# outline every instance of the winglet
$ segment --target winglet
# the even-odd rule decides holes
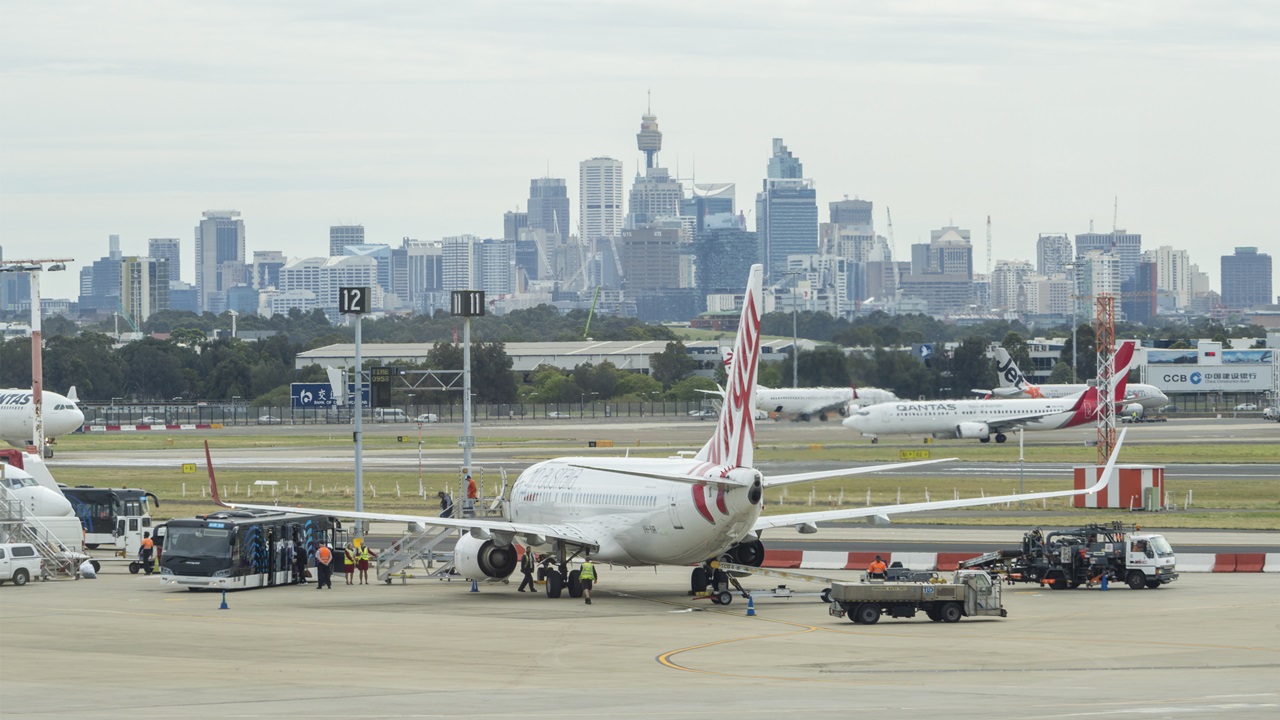
[[[219,494],[210,453],[208,441],[206,440],[204,444],[208,474],[210,483],[210,491],[213,501],[218,505],[224,507],[232,507],[222,501]]]
[[[1103,472],[1095,484],[1086,489],[1087,494],[1093,494],[1104,488],[1109,483],[1113,471],[1128,428],[1123,428],[1119,434],[1106,464]]]

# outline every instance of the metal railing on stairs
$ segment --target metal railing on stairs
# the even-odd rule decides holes
[[[62,545],[53,532],[36,517],[28,514],[22,501],[11,493],[8,487],[0,483],[0,542],[17,543],[27,543],[33,545],[42,560],[41,567],[41,579],[50,579],[58,577],[74,577],[78,571],[76,559]]]
[[[377,557],[376,564],[377,576],[379,581],[390,583],[393,578],[399,576],[403,583],[408,577],[407,570],[416,563],[421,562],[424,571],[430,575],[437,575],[448,570],[452,565],[451,561],[441,568],[432,570],[436,562],[443,559],[443,554],[435,552],[435,548],[445,539],[455,533],[454,529],[435,526],[431,526],[420,531],[407,534],[394,542]]]

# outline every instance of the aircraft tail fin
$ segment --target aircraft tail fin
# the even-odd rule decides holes
[[[1028,381],[1022,373],[1006,349],[999,346],[996,350],[995,359],[1000,388],[1010,390],[1014,395],[1021,394],[1034,398],[1043,397],[1039,386]]]
[[[72,403],[79,404],[80,400],[79,400],[77,391],[76,387],[73,385],[71,385],[65,397]]]
[[[210,489],[211,497],[216,504],[223,507],[232,507],[221,500],[218,490],[209,448],[207,439],[204,444],[207,468],[210,484]]]
[[[751,267],[743,302],[738,331],[730,358],[727,362],[728,375],[725,390],[725,399],[714,434],[697,454],[696,459],[717,465],[735,467],[753,467],[754,415],[756,402],[757,376],[760,348],[760,323],[762,312],[762,287],[763,265],[756,264]]]
[[[1123,341],[1112,357],[1113,376],[1115,385],[1114,402],[1122,402],[1126,396],[1128,377],[1136,345],[1135,341]]]

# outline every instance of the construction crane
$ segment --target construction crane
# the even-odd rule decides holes
[[[887,222],[886,232],[890,248],[894,285],[894,296],[897,297],[900,289],[900,281],[897,251],[890,209],[887,205],[885,206]]]
[[[990,279],[992,268],[992,229],[991,216],[988,214],[986,222],[986,272],[988,279]]]

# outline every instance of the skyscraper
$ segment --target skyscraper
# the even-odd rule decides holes
[[[624,215],[623,200],[623,169],[621,161],[606,157],[596,157],[580,162],[580,209],[581,237],[585,240],[619,236],[623,226]]]
[[[154,312],[169,309],[169,293],[168,260],[146,257],[130,256],[121,258],[120,305],[124,312],[135,325],[142,325]]]
[[[1093,251],[1111,252],[1119,261],[1119,282],[1133,277],[1142,252],[1141,248],[1142,242],[1141,235],[1136,233],[1128,233],[1121,228],[1109,233],[1089,233],[1075,235],[1076,257],[1080,258]]]
[[[196,283],[201,312],[221,312],[225,307],[225,291],[242,279],[245,262],[245,229],[238,210],[210,210],[203,213],[203,220],[195,227],[196,259]],[[237,276],[236,265],[241,269]]]
[[[1172,297],[1176,307],[1180,309],[1188,308],[1192,297],[1190,264],[1187,252],[1181,249],[1175,249],[1170,246],[1162,246],[1142,253],[1141,263],[1155,263],[1156,281],[1153,289]],[[1134,280],[1144,280],[1135,275]]]
[[[695,236],[707,229],[708,219],[717,216],[732,216],[735,212],[735,196],[736,186],[732,183],[688,183],[686,187],[686,193],[680,204],[680,217],[693,219],[687,225],[690,229],[690,235]],[[724,222],[732,223],[732,219],[724,218]]]
[[[567,242],[571,229],[566,179],[545,177],[531,179],[529,199],[527,203],[528,227],[534,230],[542,230],[558,244]]]
[[[349,245],[361,245],[365,243],[365,233],[363,225],[341,225],[339,226],[330,226],[329,257],[344,255],[343,248]]]
[[[528,228],[529,217],[527,212],[513,211],[506,211],[503,216],[503,224],[504,230],[503,239],[507,241],[516,241],[520,239],[521,230]]]
[[[1048,277],[1058,274],[1067,272],[1066,266],[1072,262],[1074,257],[1070,240],[1066,234],[1047,234],[1041,233],[1037,241],[1037,273]]]
[[[1265,253],[1259,253],[1257,247],[1236,247],[1234,254],[1221,256],[1221,271],[1222,303],[1225,307],[1233,309],[1255,308],[1273,303],[1275,299],[1272,293],[1272,257]]]
[[[261,250],[253,252],[251,284],[254,289],[261,290],[279,287],[279,272],[288,261],[281,251],[270,250]]]
[[[808,255],[818,252],[818,214],[815,189],[811,180],[804,179],[802,165],[785,146],[779,137],[773,140],[773,154],[768,163],[768,177],[764,180],[762,190],[757,196],[757,230],[761,261],[764,265],[766,277],[776,282],[786,270],[788,255]]]
[[[683,185],[671,178],[667,169],[658,165],[657,154],[661,147],[662,134],[658,129],[656,116],[648,113],[642,117],[641,132],[637,134],[637,146],[646,156],[646,167],[643,176],[637,172],[630,193],[624,228],[641,228],[679,218],[681,202],[684,196]]]
[[[148,256],[157,259],[165,259],[168,263],[168,277],[171,282],[177,281],[181,283],[181,271],[180,240],[176,238],[150,238],[148,242]]]

